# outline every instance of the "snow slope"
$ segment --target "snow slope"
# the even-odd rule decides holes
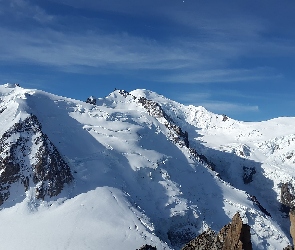
[[[38,90],[28,90],[12,84],[0,85],[0,137],[16,123],[32,115],[36,116],[42,125],[42,129],[70,167],[74,180],[56,197],[47,197],[43,200],[37,199],[35,187],[31,186],[27,191],[10,192],[10,197],[0,212],[0,233],[3,237],[3,246],[8,249],[135,249],[147,243],[155,246],[159,249],[178,249],[184,244],[209,227],[216,230],[227,224],[235,213],[239,211],[245,223],[250,224],[254,249],[281,249],[289,244],[288,221],[280,210],[279,196],[279,185],[287,180],[293,183],[293,141],[295,130],[292,126],[295,118],[280,118],[260,123],[248,123],[235,121],[227,117],[211,113],[200,107],[184,106],[148,90],[135,90],[129,93],[124,91],[116,90],[106,97],[97,99],[95,105],[54,95]],[[256,174],[247,175],[249,183],[245,183],[245,173],[253,172],[254,167]],[[215,172],[210,167],[210,163],[214,163]]]

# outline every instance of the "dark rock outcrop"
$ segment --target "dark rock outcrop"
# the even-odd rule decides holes
[[[256,197],[257,196],[250,196],[250,200],[257,206],[258,206],[258,207],[262,212],[268,216],[272,217],[271,216],[271,215],[260,203]]]
[[[96,105],[97,102],[95,97],[93,96],[91,96],[87,98],[86,103],[93,104],[91,105]]]
[[[181,223],[176,226],[170,227],[170,228],[167,233],[167,235],[171,245],[176,248],[179,248],[188,242],[192,239],[194,239],[197,235],[195,231],[188,225],[184,223]]]
[[[213,231],[209,229],[201,234],[195,239],[191,241],[182,248],[182,250],[200,250],[215,249],[216,241],[217,234]]]
[[[6,109],[6,107],[0,107],[0,114],[4,112]]]
[[[282,183],[281,186],[281,203],[291,208],[295,207],[295,198],[294,189],[291,183]]]
[[[42,131],[42,128],[36,116],[32,115],[31,116],[22,121],[17,123],[4,133],[0,139],[0,206],[9,198],[11,186],[16,183],[22,183],[25,192],[31,187],[35,187],[35,192],[36,198],[44,199],[46,196],[51,197],[56,196],[62,192],[64,185],[70,183],[73,179],[70,168],[62,158],[57,149],[49,139]]]
[[[291,225],[290,228],[290,233],[293,239],[293,247],[295,244],[295,196],[294,189],[291,183],[282,183],[281,186],[281,196],[282,210],[286,210],[286,208],[289,208],[289,216]],[[294,249],[290,247],[292,246],[288,246],[288,247],[284,249]]]
[[[192,158],[193,158],[197,161],[202,163],[203,164],[207,166],[207,168],[208,168],[214,171],[215,169],[215,164],[209,161],[205,155],[200,154],[193,148],[189,148],[190,153]]]
[[[243,180],[245,184],[248,184],[252,182],[253,181],[253,177],[256,173],[256,171],[255,167],[249,167],[243,166]]]
[[[124,90],[119,90],[119,93],[126,98],[128,95],[131,95],[128,91]]]
[[[190,242],[183,247],[182,250],[203,250],[207,249],[216,250],[251,250],[252,248],[250,229],[250,227],[242,222],[239,213],[236,213],[230,223],[222,228],[220,232],[216,234],[214,231],[210,230],[206,231]]]
[[[217,241],[224,245],[222,249],[238,249],[242,250],[243,249],[245,250],[252,249],[251,237],[250,230],[250,226],[243,223],[240,217],[239,213],[236,213],[233,218],[231,223],[222,228],[220,232],[217,236]]]
[[[295,246],[295,212],[294,208],[292,208],[289,215],[290,215],[290,220],[291,224],[290,229],[290,233],[293,239],[293,246]]]
[[[227,115],[223,114],[222,116],[223,116],[222,122],[223,120],[224,122],[228,120],[228,119]]]
[[[138,249],[136,250],[157,250],[157,248],[147,244]]]

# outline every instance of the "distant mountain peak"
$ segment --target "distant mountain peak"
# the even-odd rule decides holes
[[[4,84],[4,87],[9,88],[21,87],[20,86],[20,84],[16,83],[8,83]]]

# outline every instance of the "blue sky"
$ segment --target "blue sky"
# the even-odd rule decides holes
[[[185,104],[201,105],[214,112],[227,115],[238,120],[256,121],[269,119],[280,116],[295,116],[295,28],[295,1],[213,0],[208,1],[202,0],[124,0],[87,0],[0,0],[0,83],[17,82],[27,88],[36,88],[57,94],[83,100],[91,94],[101,98],[117,88],[129,91],[138,88],[149,89]]]

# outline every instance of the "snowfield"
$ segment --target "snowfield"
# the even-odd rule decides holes
[[[253,249],[282,249],[290,243],[289,229],[290,223],[280,205],[280,184],[288,182],[295,186],[294,172],[295,154],[295,118],[279,118],[268,121],[254,123],[237,121],[223,115],[214,114],[201,107],[187,106],[180,104],[148,90],[135,90],[129,93],[117,89],[105,98],[95,98],[96,105],[50,94],[42,91],[25,89],[13,84],[0,85],[0,137],[16,123],[32,115],[36,116],[42,125],[42,129],[70,167],[74,179],[72,183],[65,185],[63,191],[56,197],[46,197],[42,200],[35,197],[36,191],[33,185],[26,191],[19,182],[11,186],[9,198],[5,201],[0,212],[0,232],[3,249],[136,249],[147,243],[161,249],[180,249],[183,245],[208,228],[218,231],[228,223],[236,212],[240,212],[243,222],[251,226]],[[148,104],[150,109],[144,106],[142,100],[152,100]],[[186,144],[184,131],[187,131],[189,146]],[[32,154],[34,154],[34,146],[27,142]],[[192,149],[196,150],[198,156],[192,155]],[[212,163],[215,169],[210,169],[208,163]],[[13,136],[10,141],[16,140]]]

